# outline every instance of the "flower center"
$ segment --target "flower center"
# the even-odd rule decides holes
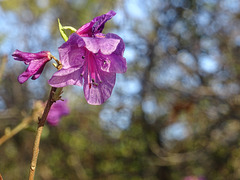
[[[90,90],[92,86],[98,86],[99,84],[100,82],[101,84],[101,79],[98,72],[97,67],[95,56],[95,54],[92,54],[94,53],[88,51],[87,53],[88,59],[87,57],[88,63],[88,82],[89,88]]]

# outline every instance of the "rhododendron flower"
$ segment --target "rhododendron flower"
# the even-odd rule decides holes
[[[90,22],[84,25],[78,30],[69,37],[68,41],[59,47],[59,54],[62,65],[62,69],[56,72],[49,81],[49,84],[54,87],[62,87],[70,85],[74,85],[83,86],[84,94],[86,99],[89,104],[98,105],[103,103],[111,96],[112,90],[115,84],[116,77],[116,73],[124,73],[127,69],[126,60],[123,56],[125,45],[122,39],[118,35],[111,33],[105,34],[107,35],[101,33],[104,27],[104,24],[116,14],[114,11],[111,11],[106,14],[95,18]]]
[[[44,68],[44,67],[49,60],[51,60],[51,55],[49,51],[43,51],[36,53],[32,53],[24,52],[17,50],[12,54],[12,55],[15,60],[22,61],[27,65],[29,65],[27,69],[20,75],[18,76],[18,80],[21,84],[28,80],[31,77],[31,75],[33,80],[38,79],[41,74]]]
[[[50,125],[55,126],[57,126],[60,121],[61,117],[64,116],[68,115],[70,112],[70,111],[67,105],[67,100],[63,101],[59,100],[55,102],[52,106],[47,117],[47,121]]]

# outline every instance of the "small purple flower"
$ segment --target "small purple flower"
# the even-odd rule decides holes
[[[51,55],[49,51],[43,51],[36,53],[32,53],[24,52],[17,50],[12,54],[12,55],[15,60],[22,61],[27,65],[29,65],[27,69],[20,75],[18,76],[18,80],[21,84],[28,80],[31,77],[31,75],[33,80],[38,79],[41,74],[44,68],[44,67],[49,60],[51,60]]]
[[[116,14],[114,11],[109,11],[108,13],[101,16],[95,18],[90,22],[84,25],[78,30],[70,36],[68,41],[59,47],[59,54],[62,65],[62,69],[56,72],[49,81],[49,84],[54,87],[62,87],[70,85],[74,85],[83,86],[84,94],[86,99],[88,103],[94,105],[98,105],[103,103],[111,96],[112,90],[115,84],[116,77],[116,73],[124,73],[127,69],[126,60],[123,56],[125,45],[122,39],[118,35],[110,33],[106,34],[107,35],[101,33],[104,27],[104,24]]]
[[[185,176],[183,180],[207,180],[203,177],[191,176],[186,176],[186,178]]]
[[[59,100],[55,102],[52,106],[47,117],[47,122],[52,126],[57,126],[60,121],[60,118],[63,116],[68,115],[70,111],[67,105],[67,100],[63,101]]]

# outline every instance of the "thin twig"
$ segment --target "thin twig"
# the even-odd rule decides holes
[[[34,144],[33,151],[32,159],[31,163],[29,176],[29,180],[33,180],[34,178],[37,162],[39,152],[39,148],[40,140],[43,128],[44,125],[49,112],[52,105],[56,100],[57,99],[53,98],[55,93],[57,89],[58,88],[52,87],[50,93],[47,103],[42,116],[39,120],[37,132]]]
[[[31,117],[27,117],[23,119],[23,121],[12,130],[6,133],[0,138],[0,146],[9,139],[15,135],[22,130],[28,127],[30,122],[34,119]]]
[[[0,146],[15,135],[21,131],[29,127],[30,123],[33,121],[42,114],[43,110],[44,106],[43,108],[42,102],[38,101],[37,100],[34,104],[34,107],[31,115],[29,116],[24,117],[22,121],[15,127],[11,130],[10,128],[6,128],[5,130],[5,134],[1,137],[0,138]],[[4,116],[2,117],[0,114],[1,118],[0,119],[2,118],[5,119],[14,117],[18,115],[14,115],[13,117],[9,116],[10,117]]]
[[[1,83],[3,75],[7,61],[7,55],[4,55],[2,58],[2,60],[0,68],[0,83]]]
[[[37,102],[34,103],[34,107],[31,115],[24,118],[23,119],[16,127],[11,130],[10,128],[6,128],[5,130],[5,134],[1,137],[0,138],[0,146],[15,135],[29,126],[31,122],[42,114],[43,110],[42,102],[37,101]],[[7,117],[3,117],[3,119],[6,119]],[[12,118],[13,117],[8,117],[10,118]]]

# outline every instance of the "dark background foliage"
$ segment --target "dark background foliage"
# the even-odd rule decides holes
[[[50,64],[39,79],[35,81],[30,80],[21,86],[17,81],[17,76],[27,67],[22,64],[13,61],[11,54],[16,49],[33,52],[48,50],[58,57],[57,49],[63,42],[58,31],[57,18],[60,18],[62,24],[78,28],[89,21],[94,17],[105,13],[112,9],[116,11],[117,15],[105,25],[104,33],[111,32],[116,33],[122,37],[127,45],[125,54],[128,64],[128,73],[117,75],[117,82],[111,97],[106,103],[100,106],[91,106],[86,103],[81,87],[68,87],[64,89],[63,98],[69,99],[71,114],[63,119],[57,127],[45,126],[40,148],[40,152],[36,175],[36,179],[52,180],[57,179],[119,179],[178,180],[188,176],[201,176],[210,180],[240,179],[240,153],[239,149],[240,137],[240,115],[239,111],[240,103],[239,86],[240,68],[239,61],[240,33],[239,29],[240,5],[239,0],[167,0],[141,0],[129,1],[93,0],[89,1],[81,0],[2,0],[0,4],[0,58],[1,67],[0,102],[0,137],[9,128],[17,126],[26,114],[30,114],[35,100],[46,100],[50,88],[47,81],[55,70]],[[36,122],[32,122],[28,129],[21,132],[0,146],[0,172],[5,179],[27,179],[36,127]]]

